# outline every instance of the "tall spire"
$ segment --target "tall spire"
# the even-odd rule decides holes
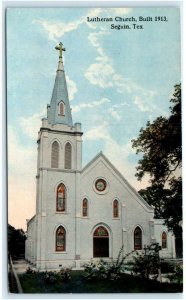
[[[65,50],[67,49],[63,48],[63,44],[61,42],[54,48],[59,51],[59,59],[54,86],[51,100],[50,105],[48,108],[48,122],[53,125],[56,124],[64,124],[69,126],[73,126],[71,111],[70,106],[66,81],[63,63],[62,57],[63,51],[67,51]]]

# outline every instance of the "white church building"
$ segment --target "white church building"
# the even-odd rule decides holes
[[[102,258],[111,261],[116,259],[123,244],[123,255],[134,250],[141,251],[145,245],[149,245],[154,242],[158,242],[162,248],[160,252],[161,257],[175,258],[175,240],[173,235],[163,224],[163,220],[154,219],[154,210],[136,191],[113,165],[101,151],[98,155],[82,168],[82,134],[80,122],[73,124],[62,57],[62,53],[64,49],[61,42],[56,48],[60,51],[59,61],[51,101],[47,108],[47,118],[42,119],[42,125],[38,134],[38,150],[37,171],[36,214],[27,222],[26,259],[41,270],[58,269],[62,267],[79,267],[92,260]]]

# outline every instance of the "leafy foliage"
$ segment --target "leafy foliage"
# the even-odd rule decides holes
[[[167,225],[168,229],[173,231],[176,236],[180,235],[180,237],[182,233],[182,229],[180,226],[180,222],[182,219],[182,181],[181,177],[177,178],[178,179],[172,178],[170,181],[169,189],[164,188],[162,184],[153,184],[152,186],[148,187],[145,189],[140,190],[139,193],[147,202],[148,203],[155,208],[155,218],[161,218],[165,220],[165,224]]]
[[[170,108],[171,114],[168,118],[160,116],[155,121],[151,123],[148,121],[145,129],[141,128],[139,136],[137,139],[132,140],[132,147],[136,149],[136,154],[143,153],[143,157],[139,160],[137,170],[138,171],[136,175],[140,181],[147,172],[150,176],[152,184],[156,183],[160,183],[164,184],[169,179],[174,176],[175,170],[181,167],[182,159],[181,134],[181,84],[177,84],[179,85],[175,85],[175,91],[171,100],[170,101],[174,104]]]
[[[133,256],[132,273],[142,278],[149,278],[149,277],[151,274],[155,280],[156,278],[157,280],[160,267],[159,251],[161,248],[158,243],[154,243],[144,248],[144,250],[140,253],[138,252],[137,251],[135,256]]]
[[[16,229],[12,226],[8,224],[8,252],[12,255],[18,257],[21,255],[24,255],[25,251],[25,243],[26,237],[25,232],[21,229]]]
[[[54,284],[58,282],[66,282],[70,280],[71,278],[71,268],[61,268],[60,271],[47,271],[39,273],[42,275],[42,276],[46,284]],[[25,273],[26,274],[36,274],[40,272],[38,271],[37,271],[29,267],[28,267]]]
[[[171,293],[182,292],[182,285],[173,283],[162,283],[144,278],[141,278],[127,274],[123,273],[118,280],[104,280],[106,279],[91,281],[86,280],[83,276],[83,271],[74,271],[74,269],[71,273],[71,280],[62,282],[58,280],[55,284],[47,284],[43,277],[43,273],[39,272],[35,274],[20,274],[19,277],[23,289],[23,293],[42,294],[40,293],[46,294],[62,293],[60,294],[69,293],[81,294],[85,293],[87,294],[94,293],[130,293]]]
[[[35,270],[29,267],[27,268],[25,273],[28,274],[35,274],[37,272]]]
[[[148,203],[155,208],[155,218],[161,218],[165,219],[165,223],[169,229],[173,231],[175,234],[181,230],[180,226],[180,222],[182,219],[182,181],[181,177],[176,178],[178,179],[172,178],[170,181],[169,189],[164,188],[163,184],[153,184],[152,186],[148,187],[145,189],[140,190],[139,193],[147,202]]]
[[[154,213],[155,218],[163,218],[164,216],[164,212],[166,203],[171,195],[171,191],[169,189],[165,189],[162,183],[157,183],[150,186],[145,189],[142,189],[137,192],[143,197],[143,198],[147,203],[154,207],[155,211],[155,215]]]
[[[71,268],[62,268],[59,272],[59,276],[61,281],[67,281],[71,279]]]
[[[170,182],[170,196],[166,198],[166,200],[164,204],[163,217],[165,220],[165,224],[171,229],[176,233],[178,231],[179,231],[180,226],[180,222],[182,219],[182,180],[180,176],[178,179],[173,178]]]
[[[161,272],[162,274],[167,273],[174,273],[175,269],[174,264],[169,261],[165,261],[161,259],[161,263],[160,268],[161,266]]]
[[[53,284],[57,282],[57,272],[48,271],[50,272],[46,271],[44,274],[44,279],[47,284]]]
[[[53,284],[57,282],[62,282],[66,281],[65,282],[70,280],[71,278],[71,268],[61,268],[60,271],[56,272],[58,271],[46,271],[44,274],[44,278],[45,282],[49,284]]]
[[[176,265],[175,269],[173,274],[169,275],[168,278],[170,281],[170,282],[174,283],[178,283],[179,284],[183,283],[183,265],[177,264],[179,265]]]
[[[108,263],[101,259],[102,260],[100,260],[96,262],[91,262],[87,264],[84,265],[84,276],[86,280],[102,279],[106,279],[107,277],[108,267]]]
[[[134,251],[131,252],[122,257],[123,250],[123,246],[122,246],[119,252],[116,262],[109,263],[105,261],[102,259],[96,262],[91,262],[85,265],[84,268],[84,276],[86,279],[87,280],[91,280],[95,279],[96,280],[101,279],[112,280],[116,280],[120,278],[122,273],[123,273],[124,267],[124,262],[128,256],[132,254]]]
[[[147,122],[146,128],[141,128],[140,133],[138,138],[132,141],[133,148],[136,148],[136,153],[144,154],[138,163],[136,177],[141,181],[145,174],[149,174],[151,186],[139,191],[140,195],[151,205],[155,207],[155,217],[164,219],[168,229],[173,231],[176,237],[176,248],[177,256],[182,257],[182,229],[180,225],[182,218],[182,179],[180,175],[181,172],[182,160],[181,129],[181,84],[177,84],[173,95],[170,101],[172,105],[170,108],[170,115],[168,118],[160,116],[153,123]]]

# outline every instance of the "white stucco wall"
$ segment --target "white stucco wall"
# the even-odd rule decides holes
[[[80,200],[78,204],[79,210],[79,214],[82,215],[82,202],[83,198],[87,198],[89,202],[89,214],[87,218],[81,217],[81,259],[84,260],[89,259],[93,257],[93,233],[97,225],[103,225],[108,229],[110,242],[109,245],[109,257],[116,259],[123,243],[124,247],[124,253],[131,252],[134,248],[134,241],[133,234],[134,230],[138,225],[142,230],[142,244],[149,244],[151,240],[150,227],[149,223],[153,215],[153,210],[143,203],[141,201],[138,197],[123,180],[104,159],[104,158],[101,154],[87,169],[83,171],[81,181],[81,193]],[[103,178],[106,180],[108,188],[105,193],[96,192],[95,185],[95,180],[98,178]],[[119,202],[119,218],[113,218],[113,202],[116,198]]]
[[[35,236],[36,238],[36,221],[35,223],[36,216],[35,216],[31,218],[33,219],[28,220],[27,223],[27,238],[25,244],[25,258],[29,261],[33,263],[35,262],[36,255],[35,251],[36,243]]]

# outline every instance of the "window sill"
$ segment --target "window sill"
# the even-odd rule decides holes
[[[60,212],[62,211],[56,211],[55,214],[60,214],[67,215],[69,213],[67,212],[62,212],[64,211]]]
[[[56,251],[53,253],[58,254],[68,254],[68,252],[64,251]]]
[[[120,218],[119,217],[115,218],[114,217],[111,219],[116,220],[120,220]]]
[[[89,219],[89,217],[87,216],[81,216],[81,219]]]

